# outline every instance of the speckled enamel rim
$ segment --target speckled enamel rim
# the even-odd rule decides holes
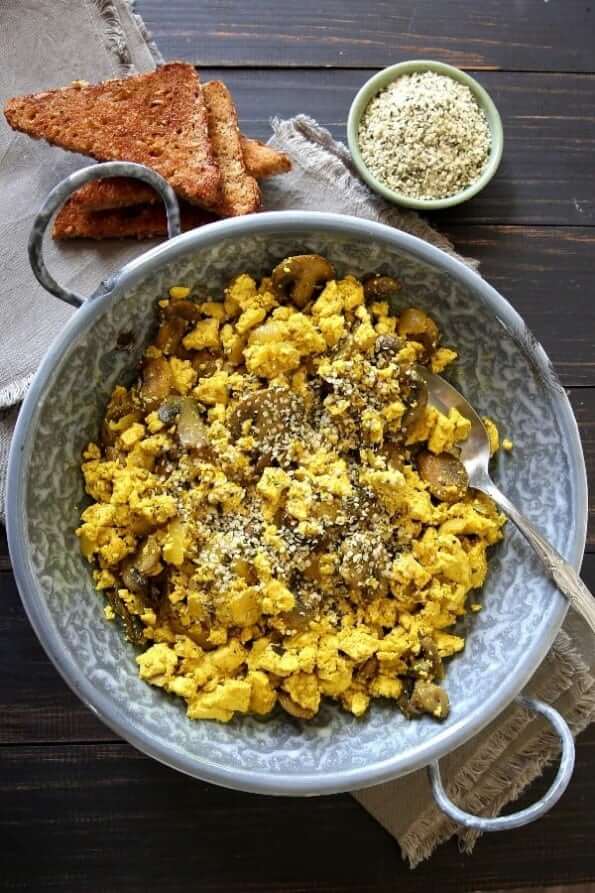
[[[520,316],[496,290],[461,262],[420,239],[378,223],[352,217],[317,212],[279,211],[220,221],[179,236],[141,255],[109,279],[109,287],[100,285],[90,300],[72,316],[45,356],[29,390],[19,416],[9,458],[7,497],[8,540],[15,576],[28,617],[43,647],[61,675],[87,707],[113,730],[144,753],[188,775],[226,787],[257,793],[308,796],[350,791],[379,784],[430,765],[471,738],[497,716],[524,687],[550,649],[568,608],[564,598],[557,597],[549,626],[526,652],[514,675],[480,707],[421,746],[412,747],[390,758],[351,771],[271,777],[264,772],[233,769],[181,755],[164,741],[156,743],[87,679],[81,677],[69,655],[63,652],[51,627],[50,614],[31,567],[24,510],[28,466],[22,459],[27,439],[45,394],[46,386],[66,347],[94,324],[112,302],[148,275],[193,250],[206,248],[222,239],[247,235],[273,235],[280,230],[298,236],[312,230],[386,243],[444,271],[469,289],[505,326],[518,343],[527,343],[532,362],[552,389],[560,423],[572,457],[572,493],[577,516],[575,535],[563,554],[578,570],[585,545],[587,518],[587,486],[585,466],[576,422],[566,395],[556,379],[545,351],[531,336]]]

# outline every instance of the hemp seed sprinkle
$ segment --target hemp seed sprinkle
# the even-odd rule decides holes
[[[416,199],[442,199],[458,193],[476,181],[484,170],[490,153],[491,135],[486,116],[468,87],[447,76],[427,71],[398,77],[370,101],[361,119],[358,138],[363,161],[375,177],[391,189]]]

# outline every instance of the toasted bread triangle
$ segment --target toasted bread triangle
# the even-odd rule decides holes
[[[291,170],[291,162],[288,155],[258,140],[241,135],[240,137],[246,170],[249,174],[257,179],[262,179],[286,173]]]
[[[72,202],[89,211],[128,207],[133,205],[154,204],[160,202],[158,194],[146,184],[130,178],[110,178],[104,180],[91,182],[82,187],[72,196]],[[262,179],[282,174],[291,170],[291,163],[287,155],[257,140],[241,135],[240,137],[246,170],[249,175],[257,179]]]
[[[95,240],[129,238],[143,239],[167,235],[167,222],[164,208],[159,205],[144,205],[100,211],[89,211],[68,201],[56,216],[53,228],[53,237],[57,240],[67,240],[81,238],[86,238]],[[181,203],[181,223],[183,232],[203,225],[216,219],[211,212],[193,205]]]
[[[71,151],[88,155],[98,160],[126,160],[148,165],[166,178],[181,196],[193,203],[214,207],[220,202],[220,173],[211,150],[205,102],[195,69],[186,63],[168,63],[147,74],[111,80],[95,85],[77,82],[66,88],[10,99],[5,106],[5,115],[11,127]]]
[[[214,156],[218,163],[221,176],[221,198],[216,210],[224,216],[237,216],[254,212],[260,207],[261,195],[257,181],[246,172],[238,125],[236,108],[228,88],[221,81],[211,81],[204,85],[204,97],[207,110],[208,129]]]

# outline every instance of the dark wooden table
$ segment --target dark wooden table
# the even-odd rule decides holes
[[[344,139],[346,115],[354,93],[375,69],[409,58],[437,58],[470,70],[492,95],[502,114],[505,131],[505,156],[495,181],[478,197],[461,208],[431,218],[463,253],[480,259],[484,275],[511,300],[544,345],[567,388],[580,425],[592,487],[595,476],[595,7],[581,0],[368,0],[299,0],[208,0],[138,0],[138,8],[167,59],[186,59],[199,65],[204,78],[224,78],[237,98],[243,132],[267,139],[269,116],[307,112]],[[105,891],[382,891],[459,891],[562,887],[595,890],[595,728],[578,740],[576,773],[567,794],[544,820],[518,831],[484,837],[472,857],[461,856],[453,842],[439,849],[432,859],[412,873],[402,862],[395,841],[347,795],[314,800],[274,799],[231,792],[188,779],[150,760],[116,738],[70,692],[46,658],[26,620],[10,572],[5,540],[0,541],[1,592],[0,709],[2,847],[0,888],[8,890]],[[595,590],[595,521],[593,506],[583,576]],[[544,778],[529,791],[528,801],[545,788]]]

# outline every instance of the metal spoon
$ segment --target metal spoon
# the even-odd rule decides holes
[[[508,499],[498,488],[490,478],[488,467],[490,456],[489,438],[481,419],[463,396],[443,378],[418,365],[415,369],[418,376],[427,386],[429,400],[437,409],[448,412],[449,408],[454,408],[472,423],[469,437],[461,444],[460,457],[468,476],[470,486],[488,495],[513,522],[541,558],[547,572],[573,607],[586,621],[595,633],[595,599],[571,565],[541,535],[533,525]]]

